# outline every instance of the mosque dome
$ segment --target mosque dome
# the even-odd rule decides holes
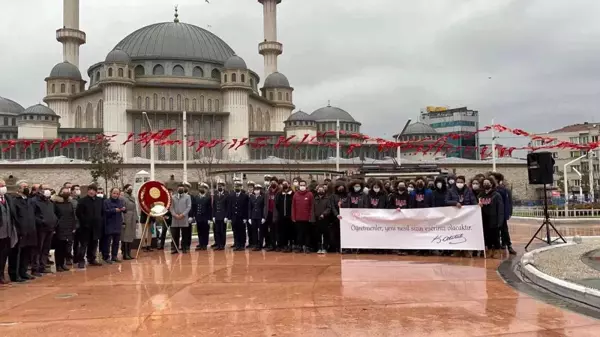
[[[296,112],[290,115],[290,116],[286,121],[286,122],[297,121],[314,121],[314,118],[310,115],[300,110]]]
[[[232,48],[221,39],[214,34],[204,29],[193,25],[180,22],[176,18],[176,22],[166,22],[153,24],[139,29],[130,34],[118,43],[113,50],[121,50],[128,54],[132,60],[182,60],[208,62],[222,64],[235,54]]]
[[[271,74],[265,79],[265,80],[263,88],[290,88],[290,85],[288,80],[286,76],[279,72],[275,72]]]
[[[419,122],[415,122],[417,123],[410,124],[402,134],[402,136],[411,135],[437,135],[438,133],[434,128],[429,125]]]
[[[328,106],[321,108],[316,110],[311,114],[312,118],[318,122],[329,121],[335,121],[357,123],[355,119],[346,111],[342,109],[328,105]]]
[[[41,104],[36,104],[24,110],[21,114],[24,115],[28,114],[33,115],[47,115],[56,116],[56,114],[53,110],[46,106]]]
[[[59,77],[72,79],[77,80],[82,80],[81,72],[79,70],[76,66],[66,61],[64,61],[54,66],[51,72],[49,77]]]
[[[25,109],[19,104],[9,99],[0,96],[0,113],[7,114],[18,114],[22,113]]]
[[[225,62],[224,67],[227,69],[237,69],[246,70],[247,66],[244,60],[240,57],[236,55],[233,55]]]
[[[105,60],[105,62],[110,63],[123,63],[128,64],[132,61],[128,54],[124,51],[120,49],[114,49],[110,52],[109,52]]]

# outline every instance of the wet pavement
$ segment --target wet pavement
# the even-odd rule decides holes
[[[162,252],[143,253],[138,261],[46,276],[32,282],[0,288],[0,337],[50,336],[242,336],[247,337],[318,336],[390,336],[600,336],[600,321],[538,300],[507,285],[496,272],[501,260],[383,255],[314,255],[254,252],[213,252],[209,251],[177,256]],[[535,225],[511,224],[515,248],[521,249],[536,229]],[[580,229],[591,235],[600,235],[600,227],[587,227]]]

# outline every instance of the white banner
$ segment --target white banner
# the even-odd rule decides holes
[[[462,208],[450,207],[425,208],[421,209],[404,209],[400,211],[392,209],[339,209],[342,216],[341,225],[341,248],[370,249],[396,249],[419,250],[485,250],[481,211],[480,206],[463,206]]]

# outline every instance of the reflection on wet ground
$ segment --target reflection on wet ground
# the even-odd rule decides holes
[[[539,301],[506,285],[496,272],[500,260],[382,255],[329,255],[325,256],[258,252],[214,252],[208,251],[174,256],[163,252],[145,253],[135,262],[51,275],[29,283],[0,288],[0,336],[144,336],[345,336],[530,336],[600,336],[600,321]],[[522,248],[537,227],[512,224],[514,246]]]

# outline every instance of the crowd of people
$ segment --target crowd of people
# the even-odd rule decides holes
[[[152,238],[155,227],[159,250],[164,250],[167,232],[171,232],[171,253],[189,253],[192,242],[192,227],[196,225],[198,240],[195,250],[202,251],[209,249],[209,234],[212,227],[214,242],[211,247],[215,251],[225,250],[228,225],[233,229],[233,250],[274,251],[288,253],[306,253],[349,252],[340,247],[340,208],[373,208],[396,209],[476,205],[482,206],[482,218],[487,256],[494,258],[505,248],[512,254],[516,254],[512,247],[507,222],[512,212],[512,198],[501,173],[492,172],[478,175],[467,181],[464,176],[423,177],[407,180],[351,180],[343,177],[333,181],[329,179],[319,182],[295,178],[291,181],[266,175],[263,185],[248,181],[245,187],[241,181],[234,181],[233,190],[228,190],[224,182],[218,182],[213,192],[207,183],[200,183],[198,195],[190,195],[190,184],[182,183],[168,190],[172,195],[172,203],[168,213],[150,222],[156,225],[143,232],[140,246],[147,251],[152,251]],[[134,259],[131,254],[138,227],[146,222],[146,213],[139,213],[132,186],[128,184],[121,189],[112,187],[106,197],[102,188],[93,184],[86,186],[86,195],[81,196],[81,186],[67,182],[57,192],[45,184],[29,184],[25,181],[16,182],[17,194],[9,195],[4,181],[0,179],[0,284],[32,280],[51,272],[51,265],[55,263],[57,272],[68,271],[74,265],[82,269],[88,266],[98,266]],[[453,252],[411,251],[366,251],[376,253],[423,254],[449,254]],[[456,252],[453,254],[472,256],[469,252]],[[53,247],[55,261],[50,260],[50,252]],[[9,280],[4,277],[7,261]]]

